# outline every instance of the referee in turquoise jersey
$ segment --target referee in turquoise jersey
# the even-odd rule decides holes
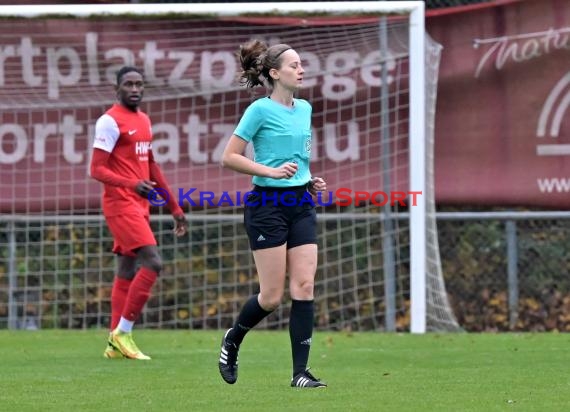
[[[247,108],[229,141],[222,156],[222,166],[252,176],[253,189],[245,201],[244,222],[259,277],[260,292],[246,301],[232,327],[227,331],[222,339],[219,367],[220,374],[227,383],[235,384],[238,374],[238,351],[246,333],[280,305],[285,289],[286,274],[289,273],[289,288],[292,301],[289,326],[292,354],[292,387],[321,388],[327,385],[311,374],[307,367],[312,338],[314,319],[314,282],[317,264],[316,214],[312,198],[317,192],[326,190],[326,183],[322,178],[312,177],[310,171],[312,107],[307,101],[295,98],[294,94],[302,85],[304,71],[298,53],[285,43],[268,47],[264,42],[253,40],[241,46],[238,55],[242,68],[241,81],[247,87],[265,86],[270,92],[269,96],[258,99]],[[254,147],[254,161],[243,154],[249,141]]]

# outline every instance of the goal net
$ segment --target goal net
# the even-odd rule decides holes
[[[313,105],[312,173],[326,179],[330,191],[316,201],[319,237],[319,261],[315,292],[317,329],[410,331],[412,313],[425,323],[425,330],[455,330],[459,329],[449,305],[441,272],[435,216],[433,162],[433,133],[440,47],[426,36],[424,73],[425,124],[421,124],[426,149],[415,166],[425,178],[419,188],[412,187],[410,160],[415,149],[410,140],[411,108],[410,25],[408,15],[387,6],[386,12],[338,11],[315,11],[305,14],[280,12],[233,14],[228,10],[198,15],[200,5],[159,5],[164,8],[186,6],[192,14],[82,16],[91,9],[65,6],[73,16],[54,15],[3,19],[0,30],[0,162],[2,198],[0,202],[0,328],[75,328],[108,327],[111,287],[116,268],[111,238],[100,210],[101,185],[87,177],[95,121],[115,101],[114,74],[123,65],[136,65],[145,71],[146,86],[143,107],[153,121],[153,151],[177,197],[181,197],[191,227],[187,237],[174,238],[171,215],[162,207],[153,207],[151,219],[165,267],[139,322],[143,327],[204,329],[229,327],[245,299],[258,291],[256,271],[243,227],[243,194],[251,189],[250,178],[219,167],[219,160],[224,146],[245,108],[265,90],[252,94],[237,84],[238,63],[234,54],[239,45],[252,38],[287,43],[300,53],[306,73],[300,96]],[[288,300],[258,327],[283,328],[288,322]],[[412,310],[414,276],[422,287],[417,311]],[[266,5],[247,4],[247,8],[260,12]],[[420,233],[409,219],[415,212]]]

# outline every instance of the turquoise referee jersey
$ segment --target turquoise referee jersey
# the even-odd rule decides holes
[[[309,165],[311,153],[311,124],[312,106],[304,99],[294,99],[293,107],[289,108],[266,97],[254,101],[245,111],[235,130],[234,134],[248,142],[252,142],[254,150],[254,158],[255,162],[271,167],[278,167],[287,162],[293,162],[298,164],[297,174],[288,179],[277,179],[255,176],[251,179],[253,184],[268,187],[285,187],[300,186],[308,183],[311,177]]]

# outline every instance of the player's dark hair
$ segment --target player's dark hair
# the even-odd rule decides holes
[[[143,72],[139,69],[135,67],[131,66],[123,66],[116,74],[116,84],[119,85],[121,84],[122,78],[125,74],[132,72],[135,72],[140,74],[144,79],[144,75]]]
[[[286,51],[293,48],[286,44],[278,44],[268,47],[267,44],[259,40],[251,40],[241,46],[237,53],[242,69],[240,76],[240,83],[247,87],[252,88],[258,85],[273,87],[273,79],[269,74],[270,69],[280,69],[282,63],[282,59],[281,55]]]

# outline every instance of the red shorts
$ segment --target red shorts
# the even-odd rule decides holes
[[[113,252],[124,256],[136,256],[135,251],[140,247],[152,245],[158,245],[151,228],[149,218],[138,214],[123,214],[125,215],[107,216],[106,220],[108,227],[114,239]]]

